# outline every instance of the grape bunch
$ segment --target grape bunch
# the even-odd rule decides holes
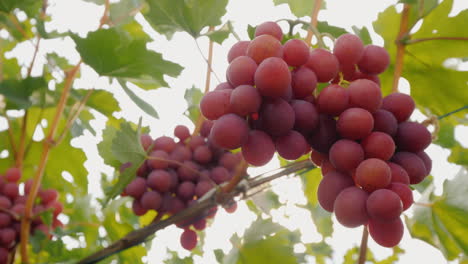
[[[409,185],[420,183],[430,173],[432,165],[431,159],[424,151],[432,141],[431,134],[424,125],[408,120],[416,105],[409,95],[394,92],[383,98],[380,90],[378,74],[383,72],[389,64],[389,57],[385,49],[375,46],[364,46],[359,38],[347,33],[336,40],[333,53],[338,60],[341,77],[337,84],[335,79],[319,93],[317,99],[317,106],[320,120],[318,128],[308,140],[312,148],[311,160],[322,169],[323,178],[318,188],[318,199],[321,206],[329,212],[334,212],[337,219],[342,225],[351,228],[366,224],[372,238],[381,246],[392,247],[398,244],[403,236],[404,226],[400,217],[401,213],[409,208],[413,202],[412,192]]]
[[[21,223],[21,218],[24,214],[25,206],[32,183],[31,179],[25,182],[23,192],[25,195],[20,194],[20,186],[19,181],[21,177],[21,171],[17,168],[10,168],[2,175],[0,175],[0,263],[8,263],[9,254],[14,250],[20,239]],[[63,206],[58,200],[58,192],[53,189],[39,189],[37,200],[33,208],[33,217],[31,229],[31,233],[38,231],[42,232],[50,239],[52,230],[63,225],[57,217],[63,210]],[[53,214],[51,226],[47,225],[40,216],[49,211]]]
[[[137,177],[126,186],[122,194],[124,196],[130,196],[134,198],[132,208],[134,213],[138,216],[142,216],[150,210],[154,210],[160,215],[173,215],[192,205],[205,194],[218,185],[228,182],[233,176],[242,158],[240,153],[235,154],[214,146],[208,138],[212,125],[212,121],[206,120],[202,123],[199,135],[191,135],[187,126],[179,125],[175,127],[174,132],[177,141],[170,137],[162,136],[153,140],[150,135],[146,134],[141,135],[140,141],[144,149],[149,153],[149,157],[137,171]],[[203,230],[206,226],[206,218],[213,218],[218,208],[214,207],[203,215],[178,223],[177,226],[184,229],[180,239],[181,245],[189,251],[196,247],[198,237],[194,230]],[[225,208],[227,212],[233,212],[237,209],[234,202],[229,206]],[[122,165],[121,171],[131,165],[127,163]]]

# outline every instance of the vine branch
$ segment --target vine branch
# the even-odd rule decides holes
[[[28,254],[28,244],[33,205],[39,189],[40,184],[42,180],[46,164],[49,156],[50,150],[53,146],[50,142],[53,142],[58,125],[63,113],[71,88],[73,82],[80,68],[81,60],[77,65],[68,72],[65,82],[62,94],[59,101],[56,112],[54,117],[48,134],[43,143],[43,148],[36,173],[34,174],[32,186],[26,202],[25,210],[25,214],[21,221],[20,249],[21,253],[22,263],[29,263]]]
[[[368,230],[367,225],[364,225],[363,227],[363,231],[361,240],[360,251],[359,255],[358,264],[364,264],[366,260],[367,250],[368,234]]]
[[[400,78],[402,74],[404,61],[405,49],[405,44],[402,40],[406,37],[408,37],[409,28],[408,23],[409,25],[409,20],[410,10],[411,6],[409,4],[405,4],[402,12],[401,17],[400,27],[396,42],[397,50],[395,62],[395,67],[393,79],[392,92],[398,92],[398,83]]]
[[[211,193],[210,197],[202,199],[193,206],[186,209],[164,220],[152,223],[149,225],[137,230],[130,232],[126,236],[115,242],[106,248],[100,250],[78,262],[78,264],[87,264],[96,263],[108,257],[124,250],[130,248],[146,241],[147,238],[155,233],[155,232],[173,224],[202,215],[215,206],[220,205],[221,200],[221,205],[229,203],[233,198],[239,195],[244,194],[243,198],[249,197],[249,194],[256,193],[258,188],[273,180],[301,170],[315,168],[309,160],[292,163],[278,170],[279,171],[269,176],[264,176],[270,173],[263,174],[248,180],[246,185],[238,186],[228,193],[223,194],[223,198],[218,201],[219,193]]]
[[[213,50],[213,42],[210,38],[209,42],[208,53],[207,66],[206,75],[205,88],[203,94],[205,94],[209,92],[211,79],[211,72],[215,73],[212,70]],[[204,120],[203,116],[200,111],[200,113],[195,123],[195,128],[192,135],[196,135],[200,132],[201,126]],[[207,34],[213,31],[214,31],[214,27],[210,26]],[[196,44],[197,43],[197,47],[199,46],[195,39]],[[203,55],[201,52],[200,47],[199,49],[201,54]]]
[[[315,2],[310,18],[311,16],[311,21],[307,33],[305,41],[308,45],[311,43],[312,37],[314,33],[312,29],[317,27],[318,18],[318,14],[321,8],[322,2],[322,0],[315,0]],[[318,36],[317,34],[317,39],[320,38],[319,34]]]

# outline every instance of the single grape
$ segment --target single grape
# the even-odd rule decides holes
[[[41,202],[44,204],[46,204],[53,201],[56,201],[58,197],[58,191],[54,189],[44,189],[46,190],[41,190],[38,195],[42,200]]]
[[[324,159],[322,163],[321,168],[322,175],[325,175],[329,173],[329,172],[336,171],[336,169],[328,159]]]
[[[9,182],[4,185],[2,190],[3,194],[13,200],[17,197],[18,197],[19,193],[19,188],[18,184],[13,182]]]
[[[185,229],[180,238],[180,242],[183,248],[187,250],[192,250],[196,247],[198,238],[196,232],[193,232],[195,231],[189,229]]]
[[[164,169],[168,167],[169,165],[169,156],[166,151],[160,150],[156,150],[150,153],[150,157],[147,162],[150,167],[154,169]]]
[[[1,195],[0,198],[0,208],[8,209],[12,206],[12,202],[11,201],[8,197]]]
[[[276,149],[281,157],[287,160],[295,160],[302,156],[306,152],[308,145],[303,135],[296,131],[290,130],[286,135],[276,138],[275,143]]]
[[[142,146],[145,151],[149,151],[148,150],[153,143],[153,141],[152,137],[148,134],[141,134],[140,138],[140,142]]]
[[[391,171],[387,163],[379,159],[373,158],[368,159],[360,163],[356,170],[356,183],[362,187],[365,190],[369,192],[375,191],[375,190],[387,187],[391,181]]]
[[[200,181],[196,184],[195,189],[195,195],[199,198],[201,197],[209,191],[214,187],[214,184],[210,181],[206,181]]]
[[[184,181],[178,186],[177,191],[177,196],[182,199],[185,200],[191,200],[195,194],[195,184],[192,182],[188,181]]]
[[[360,144],[350,140],[342,139],[335,142],[330,149],[329,154],[329,159],[330,161],[336,169],[345,173],[356,169],[359,164],[364,160],[364,151]]]
[[[378,74],[383,73],[388,66],[390,62],[389,54],[384,48],[374,45],[366,45],[363,52],[362,56],[358,63],[359,70],[365,73],[374,75]]]
[[[325,211],[333,212],[334,204],[336,199],[340,192],[346,188],[355,185],[351,177],[345,174],[335,171],[331,171],[326,173],[320,183],[318,187],[317,196],[320,204]]]
[[[9,168],[5,173],[5,179],[9,182],[18,182],[21,177],[21,170],[17,168]]]
[[[369,216],[366,210],[366,202],[369,196],[365,191],[355,186],[351,186],[341,191],[336,198],[334,205],[334,212],[337,219],[342,225],[351,228],[357,227],[364,224],[367,224]]]
[[[394,183],[401,183],[409,185],[410,183],[410,179],[407,172],[399,165],[395,163],[391,162],[387,162],[391,170],[391,182]]]
[[[197,230],[201,231],[205,229],[207,224],[206,219],[200,219],[198,220],[193,223],[193,227]]]
[[[137,177],[129,183],[125,188],[124,190],[126,194],[136,199],[139,199],[143,194],[146,190],[147,186],[146,185],[146,181],[145,179],[140,177]]]
[[[213,154],[212,153],[209,147],[205,145],[201,145],[203,146],[197,146],[199,147],[195,148],[193,155],[193,159],[198,162],[203,164],[206,163],[210,162],[212,159]]]
[[[389,160],[393,156],[395,149],[395,144],[391,136],[385,133],[381,132],[373,132],[362,140],[361,144],[364,150],[365,156],[367,158],[378,158],[384,160]]]
[[[231,90],[235,88],[228,82],[222,82],[220,83],[215,87],[214,91],[225,90]]]
[[[359,107],[367,110],[372,113],[379,109],[382,103],[382,94],[379,86],[375,83],[369,80],[365,79],[358,79],[350,83],[348,87],[349,101],[350,106],[355,107]]]
[[[337,122],[337,130],[342,137],[349,139],[355,140],[364,138],[370,134],[373,128],[374,121],[372,115],[367,110],[360,108],[350,108],[341,113]]]
[[[204,117],[210,120],[215,120],[226,114],[230,112],[230,99],[232,90],[220,90],[216,91],[211,91],[204,95],[200,102],[200,110]]]
[[[331,53],[324,49],[318,48],[311,51],[309,55],[308,60],[305,65],[307,67],[314,71],[316,75],[319,82],[328,82],[337,76],[339,69],[339,63],[337,58]]]
[[[336,129],[336,121],[331,117],[326,115],[320,114],[319,117],[319,124],[317,129],[308,135],[307,140],[312,148],[317,151],[323,154],[328,153],[330,148],[338,139],[338,135]]]
[[[230,152],[225,152],[220,158],[218,162],[218,164],[228,169],[228,170],[232,170],[236,168],[236,167],[239,163],[241,161],[241,157],[238,155],[234,154]]]
[[[315,164],[317,167],[321,167],[323,162],[323,161],[328,159],[327,155],[321,154],[321,153],[314,150],[310,152],[310,159],[314,165]]]
[[[303,100],[293,100],[290,104],[294,111],[295,118],[294,129],[302,133],[308,133],[314,130],[318,126],[319,118],[318,112],[316,108],[313,104]]]
[[[364,46],[360,38],[355,35],[349,34],[344,34],[336,39],[335,44],[333,49],[333,53],[339,61],[341,65],[352,65],[357,63],[361,58],[363,54],[364,50]]]
[[[254,78],[256,87],[259,91],[262,96],[276,97],[280,97],[285,94],[291,82],[291,74],[289,70],[288,66],[281,58],[274,57],[268,58],[261,62],[256,70]]]
[[[154,150],[162,150],[168,153],[172,152],[175,149],[176,145],[175,141],[170,137],[165,136],[161,136],[161,137],[155,139],[154,142]]]
[[[306,97],[312,94],[316,87],[317,83],[317,78],[314,72],[308,68],[304,66],[295,69],[292,73],[292,88],[295,99],[301,99]]]
[[[421,182],[425,178],[426,174],[426,168],[423,161],[415,154],[410,152],[396,152],[391,161],[401,166],[407,173],[410,179],[410,184],[417,184]]]
[[[410,117],[412,113],[415,108],[415,103],[411,96],[401,93],[392,93],[383,98],[382,105],[382,109],[386,110],[392,113],[395,117],[399,123],[406,121]]]
[[[234,87],[241,85],[254,85],[254,76],[257,69],[257,63],[251,58],[247,56],[240,56],[233,60],[229,65],[226,72],[227,78],[230,84]],[[225,90],[230,91],[228,89]]]
[[[275,146],[270,136],[266,133],[262,131],[258,130],[251,130],[249,134],[247,142],[242,146],[242,154],[245,160],[250,164],[257,166],[262,166],[269,162],[272,158],[274,154],[275,150]]]
[[[13,220],[10,214],[2,212],[0,212],[0,228],[4,228],[10,226]]]
[[[398,125],[398,129],[395,138],[396,143],[398,146],[399,150],[407,151],[416,153],[424,150],[431,143],[432,139],[431,134],[425,126],[421,124],[414,122],[403,122]]]
[[[294,111],[290,104],[280,98],[269,98],[264,101],[261,107],[260,111],[261,125],[263,130],[267,133],[272,136],[281,136],[286,134],[293,128],[295,121]]]
[[[247,51],[247,56],[251,58],[258,64],[262,63],[266,59],[272,57],[282,58],[283,52],[282,46],[279,40],[272,36],[268,35],[261,35],[252,40],[248,46]]]
[[[401,200],[399,196],[394,192],[390,190],[386,189],[380,189],[371,193],[367,201],[367,211],[370,217],[377,220],[382,221],[391,221],[399,217],[403,210],[403,205]]]
[[[426,152],[422,151],[419,152],[415,154],[423,161],[423,162],[425,166],[426,170],[426,175],[429,175],[432,169],[432,161],[431,159]]]
[[[141,216],[147,213],[148,210],[143,208],[139,200],[133,200],[132,206],[132,210],[136,216]]]
[[[190,132],[188,128],[186,126],[182,125],[177,125],[174,130],[174,136],[178,138],[182,142],[186,140],[186,139],[190,137]]]
[[[148,175],[147,182],[147,186],[154,190],[161,192],[161,193],[169,191],[169,190],[171,186],[171,177],[170,173],[165,170],[154,170]]]
[[[257,37],[263,35],[269,35],[274,37],[278,40],[281,41],[283,37],[283,34],[281,29],[277,23],[270,21],[266,21],[268,22],[264,22],[256,27],[255,32],[255,37]]]
[[[400,218],[396,218],[396,219],[392,221],[382,222],[374,219],[370,219],[368,226],[370,236],[380,245],[384,247],[393,247],[399,244],[403,236],[404,230],[403,222]]]
[[[391,136],[393,136],[397,133],[398,123],[394,115],[390,112],[386,110],[382,109],[379,109],[373,113],[374,122],[374,126],[373,131],[383,132]]]
[[[331,84],[323,89],[320,93],[317,99],[317,106],[320,112],[326,114],[336,116],[340,114],[349,107],[349,96],[348,92],[344,88],[340,86],[335,84]]]
[[[306,63],[308,59],[309,55],[309,48],[308,46],[303,40],[299,39],[289,39],[283,46],[283,58],[286,63],[291,66],[297,67],[302,65]]]
[[[191,137],[188,143],[188,145],[193,152],[197,147],[202,146],[206,144],[206,142],[204,137],[199,135],[195,135]]]
[[[220,184],[230,180],[232,177],[231,173],[225,168],[220,166],[217,166],[211,170],[211,174],[210,176],[213,181],[217,184]]]
[[[230,214],[234,213],[237,209],[238,205],[237,207],[237,202],[233,201],[233,202],[225,206],[224,207],[225,211]]]
[[[141,205],[144,209],[149,210],[154,209],[152,210],[157,210],[161,207],[162,201],[162,199],[161,194],[155,191],[146,191],[142,196],[140,200]]]
[[[240,85],[233,90],[230,99],[230,104],[232,111],[236,114],[240,116],[246,116],[249,114],[258,112],[262,101],[262,98],[259,92],[259,90],[250,85]]]
[[[200,168],[198,164],[190,160],[186,160],[188,161],[184,161],[182,166],[181,166],[177,169],[177,173],[181,181],[195,181],[197,180],[199,176],[198,171],[199,173]]]
[[[170,161],[182,162],[187,160],[191,160],[192,158],[192,153],[190,149],[184,145],[177,145],[175,149],[170,153],[169,158]],[[169,162],[169,165],[172,167],[178,167],[178,165],[177,164],[173,162]]]
[[[242,56],[246,56],[247,52],[247,48],[250,43],[250,41],[239,41],[231,47],[229,51],[227,56],[228,60],[228,63],[230,63],[236,58]]]
[[[400,198],[402,202],[403,208],[402,206],[404,212],[406,210],[414,203],[412,191],[408,185],[402,183],[396,182],[389,184],[388,189],[390,190],[397,194]]]
[[[5,247],[9,247],[13,244],[15,240],[17,235],[16,231],[12,228],[2,228],[4,229],[0,229],[0,243]]]
[[[210,134],[210,138],[214,144],[222,148],[229,149],[234,149],[238,148],[244,144],[247,140],[248,134],[249,129],[245,120],[234,114],[228,114],[223,116],[216,121],[213,126]]]

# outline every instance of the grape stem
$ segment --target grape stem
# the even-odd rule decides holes
[[[363,231],[361,241],[360,250],[359,255],[358,264],[364,264],[366,260],[367,249],[368,235],[368,229],[366,225],[363,226]]]
[[[409,26],[408,27],[409,22],[409,18],[410,10],[411,6],[409,4],[405,4],[402,12],[401,17],[400,27],[396,42],[397,50],[395,62],[395,68],[394,72],[392,88],[392,92],[398,92],[398,86],[399,80],[402,74],[404,61],[405,49],[405,43],[401,40],[408,38]]]
[[[87,264],[96,263],[106,258],[124,250],[143,243],[157,231],[176,223],[199,216],[215,206],[219,205],[221,200],[221,205],[228,204],[232,201],[233,198],[242,194],[248,194],[242,197],[250,197],[250,193],[256,193],[259,187],[261,187],[275,179],[300,171],[314,168],[313,164],[308,160],[293,163],[281,168],[277,172],[272,175],[268,175],[273,172],[270,172],[262,174],[248,180],[248,190],[245,188],[235,188],[229,193],[223,193],[224,197],[218,202],[218,193],[213,193],[213,196],[207,199],[200,201],[176,214],[171,216],[166,219],[152,223],[140,229],[132,231],[124,237],[105,248],[100,250],[78,262],[78,264]]]
[[[313,29],[315,28],[316,30],[318,19],[318,14],[321,8],[322,2],[322,0],[315,0],[315,2],[310,18],[311,16],[311,20],[309,26],[309,27],[305,41],[308,45],[311,43],[312,38],[313,34],[316,34],[317,39],[321,38],[320,34],[317,34],[318,30],[315,31],[317,31],[316,33]]]
[[[213,49],[213,42],[210,38],[209,42],[208,53],[208,59],[206,60],[207,64],[206,76],[205,87],[203,94],[207,94],[209,92],[211,79],[211,73],[212,71],[214,75],[214,73],[212,69]],[[199,113],[199,115],[195,123],[195,128],[193,131],[192,136],[196,135],[200,132],[201,126],[204,120],[203,114]],[[209,33],[213,31],[214,31],[214,27],[210,25],[208,32]],[[203,57],[203,55],[200,48],[195,40],[196,44],[199,49],[200,53]],[[217,79],[216,75],[215,76]]]

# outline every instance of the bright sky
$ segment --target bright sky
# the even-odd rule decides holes
[[[150,28],[139,14],[137,18],[154,40],[148,47],[162,53],[165,59],[181,64],[185,69],[178,78],[165,77],[171,89],[162,88],[148,93],[140,89],[134,91],[153,105],[159,113],[159,120],[147,116],[133,104],[116,84],[109,85],[107,78],[101,78],[89,67],[83,65],[81,78],[75,82],[74,87],[106,89],[115,92],[121,107],[126,111],[115,115],[136,122],[140,116],[144,115],[143,124],[151,127],[151,136],[156,137],[162,135],[172,136],[173,128],[180,123],[193,128],[191,121],[182,114],[187,106],[183,96],[186,89],[195,86],[200,88],[204,86],[206,70],[206,64],[197,49],[194,41],[187,33],[176,33],[170,42]],[[297,178],[277,180],[274,184],[273,190],[279,194],[282,202],[287,201],[287,205],[272,213],[274,219],[292,230],[301,228],[303,242],[318,242],[321,238],[311,221],[309,212],[293,205],[299,203],[304,205],[305,199],[302,194],[300,180]],[[52,22],[47,24],[47,29],[55,29],[62,32],[70,30],[84,36],[98,27],[103,8],[80,0],[49,0],[50,7],[48,11],[52,16]],[[371,23],[377,18],[377,14],[389,5],[398,2],[394,0],[358,0],[327,1],[327,9],[320,12],[319,20],[351,30],[352,25],[372,29]],[[283,18],[294,18],[286,5],[274,6],[271,0],[231,0],[227,8],[227,12],[222,21],[232,20],[236,31],[242,39],[248,39],[246,29],[248,24],[254,25]],[[195,257],[196,263],[215,263],[211,249],[220,248],[227,254],[231,247],[229,239],[234,231],[241,235],[243,231],[256,218],[242,202],[234,215],[228,215],[220,209],[210,228],[206,230],[205,257]],[[432,264],[447,263],[439,251],[425,243],[410,237],[406,230],[400,246],[406,250],[399,263],[421,263]],[[83,137],[73,140],[76,146],[84,147],[89,160],[85,164],[90,173],[89,193],[101,193],[99,182],[100,172],[111,173],[111,169],[103,164],[102,159],[98,157],[95,145],[101,140],[101,135],[94,137],[88,133]],[[158,232],[147,259],[148,263],[160,263],[166,255],[166,247],[172,250],[179,250],[182,256],[188,255],[186,251],[180,251],[179,241],[180,229],[173,227]],[[332,238],[326,239],[334,248],[334,263],[341,263],[344,253],[351,247],[359,245],[362,228],[350,229],[334,224],[335,231]],[[432,173],[435,179],[436,191],[441,194],[441,184],[445,179],[453,177],[460,168],[445,161],[449,152],[431,144],[427,152],[434,161]],[[63,41],[47,40],[42,41],[38,62],[44,62],[42,54],[53,51],[75,63],[79,60],[78,54],[73,50],[74,44],[69,38]],[[232,36],[221,46],[215,43],[213,66],[215,73],[224,81],[225,71],[228,66],[226,56],[229,49],[236,41]],[[29,65],[33,50],[30,43],[24,43],[13,53],[22,65]],[[380,247],[369,238],[369,246],[376,256],[380,259],[391,254],[391,250]],[[468,148],[468,127],[459,127],[456,131],[456,138]],[[278,161],[272,161],[265,167],[248,170],[253,175],[279,167]],[[457,0],[454,10],[462,10],[468,8],[468,1]],[[207,38],[200,38],[198,42],[206,56],[208,43]],[[376,44],[383,45],[383,40],[374,33],[372,38]],[[104,127],[103,118],[99,117],[97,122],[92,122],[95,127]],[[42,71],[40,67],[35,67],[32,74],[40,75]],[[415,114],[412,118],[420,121],[425,118],[420,114]],[[408,83],[402,82],[404,93],[409,91]],[[211,86],[215,87],[218,82],[213,76]],[[284,214],[290,215],[287,219]]]

